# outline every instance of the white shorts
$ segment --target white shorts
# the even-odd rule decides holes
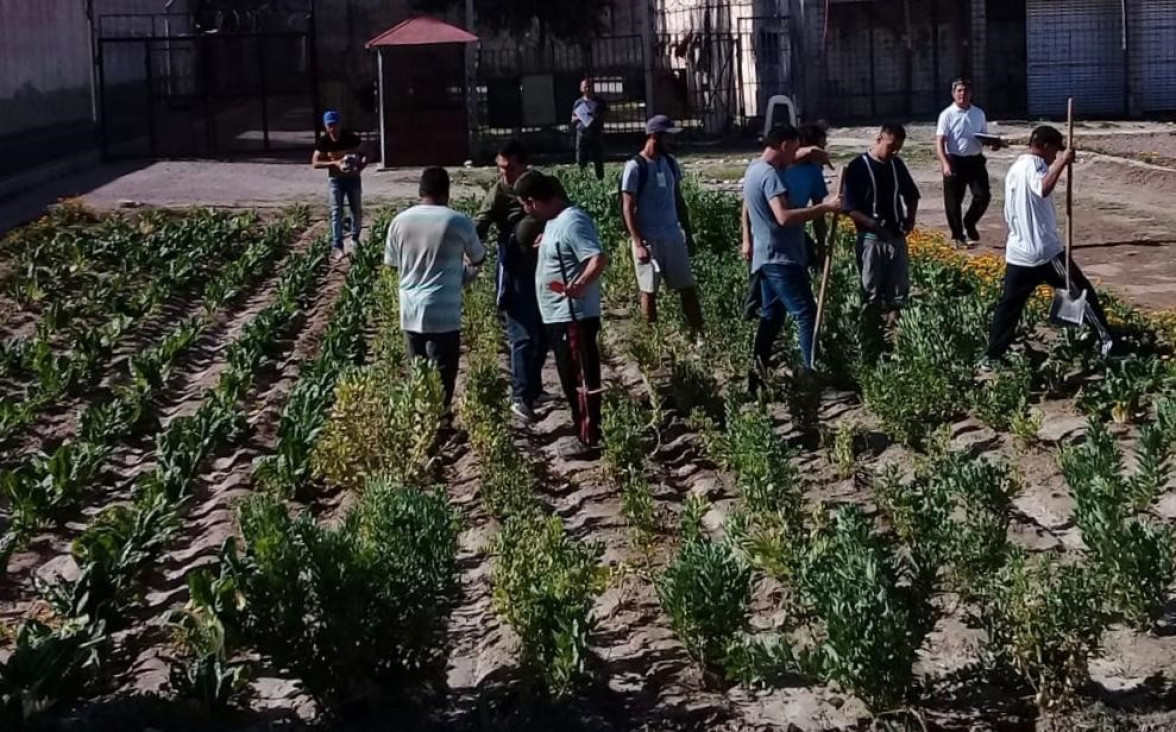
[[[689,253],[684,238],[680,237],[676,239],[648,240],[644,243],[650,252],[650,260],[644,263],[639,262],[631,244],[630,249],[632,254],[640,292],[652,294],[658,293],[663,282],[670,290],[678,291],[693,288],[696,284],[692,271]]]

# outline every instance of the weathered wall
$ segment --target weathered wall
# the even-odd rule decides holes
[[[83,0],[0,0],[0,137],[48,126],[85,122],[91,119],[91,65],[88,27]]]

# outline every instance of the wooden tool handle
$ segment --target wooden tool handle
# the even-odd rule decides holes
[[[818,298],[816,319],[814,329],[811,359],[814,364],[817,358],[820,327],[824,312],[824,307],[828,285],[830,278],[832,266],[832,259],[840,213],[836,211],[832,217],[832,222],[826,233],[825,242],[825,259],[820,290]],[[841,195],[843,191],[845,172],[844,166],[839,172],[835,189],[837,195]]]
[[[1065,199],[1066,217],[1066,231],[1065,260],[1067,287],[1068,292],[1070,288],[1070,266],[1072,253],[1074,233],[1073,216],[1073,165],[1071,162],[1066,171],[1066,195]],[[1067,101],[1067,150],[1074,151],[1074,101],[1072,97]]]

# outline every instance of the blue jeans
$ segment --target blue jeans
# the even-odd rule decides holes
[[[549,348],[547,334],[539,313],[537,302],[533,299],[529,301],[516,295],[508,302],[504,312],[507,337],[510,349],[513,399],[531,406],[543,390],[542,372]]]
[[[791,314],[797,322],[802,360],[805,368],[811,371],[816,313],[816,304],[812,293],[809,273],[806,267],[800,265],[766,264],[760,268],[762,305],[760,323],[755,337],[753,349],[756,369],[768,370],[771,366],[771,359],[774,343],[784,323],[785,313]]]
[[[332,177],[329,180],[330,202],[331,206],[330,219],[333,246],[341,249],[344,241],[344,232],[343,228],[345,199],[350,209],[351,217],[351,239],[358,244],[362,222],[362,188],[360,175]]]

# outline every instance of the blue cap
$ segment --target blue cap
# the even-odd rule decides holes
[[[323,121],[324,125],[334,125],[340,123],[340,115],[338,111],[334,110],[327,110],[323,116]]]
[[[646,128],[647,135],[662,134],[677,134],[682,130],[676,126],[672,119],[667,115],[661,114],[653,117],[648,120]]]

